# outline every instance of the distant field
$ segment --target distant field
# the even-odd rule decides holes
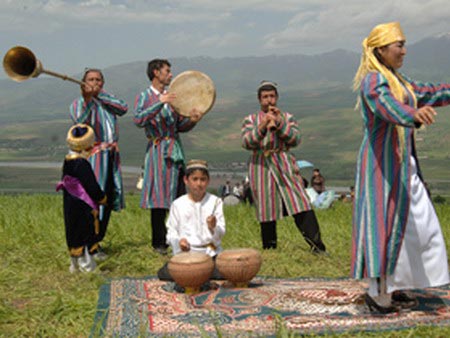
[[[349,92],[348,88],[339,88],[332,90],[309,92],[305,91],[289,92],[280,97],[279,105],[282,109],[293,113],[299,121],[302,140],[301,145],[291,150],[298,159],[308,160],[321,170],[329,186],[348,186],[353,185],[355,173],[355,163],[362,136],[362,125],[360,113],[352,108],[354,103],[354,94]],[[232,163],[245,163],[250,153],[241,147],[240,134],[241,123],[246,114],[255,112],[258,108],[256,97],[236,97],[236,101],[220,105],[207,114],[191,132],[181,135],[187,159],[196,158],[205,159],[215,166],[229,171]],[[67,111],[56,117],[45,120],[38,116],[36,121],[19,123],[7,122],[0,125],[0,161],[43,161],[62,162],[67,150],[65,143],[65,136],[70,124]],[[450,195],[450,126],[450,108],[438,109],[437,123],[417,132],[417,147],[424,176],[436,194]],[[147,142],[143,130],[136,127],[132,121],[132,110],[127,114],[119,119],[121,160],[123,165],[141,167]],[[12,187],[15,183],[17,189],[24,189],[23,185],[30,187],[44,185],[50,180],[42,177],[42,182],[37,182],[32,175],[45,175],[25,171],[9,174],[0,167],[0,186]],[[311,172],[306,169],[305,175],[309,180]],[[13,182],[20,174],[21,180]],[[54,172],[47,175],[53,176]]]

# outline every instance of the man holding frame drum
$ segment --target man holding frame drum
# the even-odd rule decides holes
[[[167,59],[154,59],[148,63],[147,72],[151,85],[136,97],[134,108],[134,122],[138,127],[143,128],[148,139],[144,165],[144,179],[140,205],[146,209],[151,209],[152,241],[152,246],[159,254],[167,254],[166,231],[165,220],[172,201],[185,193],[185,187],[182,179],[184,174],[185,159],[179,133],[190,131],[202,117],[202,112],[193,107],[186,116],[177,113],[173,106],[175,100],[182,98],[175,91],[166,91],[166,86],[170,85],[172,78],[171,65]]]

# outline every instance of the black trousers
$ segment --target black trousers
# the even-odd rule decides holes
[[[165,221],[168,211],[168,209],[156,208],[152,208],[150,214],[151,218],[152,236],[152,248],[167,248],[168,246],[166,242],[166,236],[167,232],[166,228]]]
[[[297,227],[306,241],[310,246],[312,251],[317,252],[325,252],[326,248],[321,239],[319,224],[313,210],[310,210],[293,215],[294,220]],[[276,221],[272,221],[268,222],[260,222],[263,248],[264,249],[275,249],[277,246],[277,240]]]
[[[165,222],[168,211],[168,209],[160,208],[152,208],[151,211],[152,240],[152,248],[167,248],[166,237],[167,232]],[[177,192],[176,196],[179,197],[186,194],[186,190],[185,185],[183,180],[184,172],[182,168],[180,168],[178,176]]]
[[[104,191],[107,197],[107,205],[101,207],[103,210],[102,217],[99,222],[99,232],[96,236],[96,242],[99,242],[103,240],[106,234],[111,214],[115,197],[115,190],[113,173],[114,161],[115,160],[114,156],[114,152],[110,152],[109,157],[107,174],[107,178]]]

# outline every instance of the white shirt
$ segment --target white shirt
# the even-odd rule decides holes
[[[187,194],[180,197],[173,202],[170,208],[169,218],[166,223],[167,231],[167,243],[171,246],[174,255],[181,252],[179,242],[183,237],[189,242],[191,251],[205,253],[211,256],[214,256],[222,251],[221,244],[221,239],[225,233],[225,221],[223,213],[223,204],[221,199],[207,192],[201,202],[195,202],[189,198]],[[208,228],[206,218],[213,214],[216,218],[216,226],[212,233]],[[208,246],[208,244],[213,244],[215,248]]]
[[[164,89],[163,93],[162,93],[154,87],[151,84],[150,89],[150,90],[154,92],[158,97],[159,99],[161,95],[167,93],[167,90]],[[164,107],[166,108],[170,105],[168,103],[164,103]]]

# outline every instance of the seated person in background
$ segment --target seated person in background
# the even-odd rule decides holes
[[[98,184],[92,168],[87,159],[89,156],[94,144],[94,131],[90,126],[83,124],[77,124],[70,128],[67,136],[67,140],[70,150],[64,159],[62,179],[56,187],[56,191],[63,190],[63,202],[66,242],[68,247],[71,260],[69,271],[72,273],[80,271],[85,272],[89,272],[94,271],[96,267],[95,258],[95,252],[98,246],[97,239],[100,230],[98,216],[99,204],[106,204],[107,197]]]
[[[320,194],[325,191],[325,180],[323,176],[321,174],[319,169],[317,168],[316,167],[313,171],[313,175],[311,179],[311,187],[319,194]]]
[[[166,223],[167,231],[167,243],[171,246],[173,255],[183,252],[199,252],[207,254],[215,259],[216,255],[222,251],[221,240],[225,232],[225,221],[223,213],[223,204],[221,198],[207,192],[206,190],[208,186],[210,178],[206,161],[196,160],[192,160],[187,163],[184,180],[188,193],[176,199],[172,204],[170,208],[169,217]],[[164,280],[172,280],[166,263],[158,272],[159,279]],[[216,268],[210,279],[222,279]]]

